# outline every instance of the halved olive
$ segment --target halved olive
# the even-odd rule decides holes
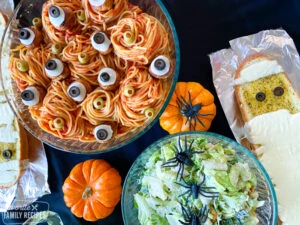
[[[278,87],[274,88],[273,92],[275,96],[282,96],[284,93],[284,89],[281,87]]]
[[[2,154],[3,158],[6,159],[11,159],[12,155],[12,151],[8,149],[7,149],[3,151]]]
[[[256,95],[256,100],[261,102],[265,100],[266,97],[265,93],[261,92],[258,92]]]

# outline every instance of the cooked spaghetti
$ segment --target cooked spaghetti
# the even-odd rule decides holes
[[[112,54],[106,56],[99,54],[99,52],[92,47],[90,39],[90,34],[83,35],[75,35],[72,41],[71,40],[63,50],[63,55],[62,59],[69,63],[69,67],[71,72],[74,77],[81,78],[87,80],[90,84],[94,85],[98,85],[97,79],[99,71],[104,67],[114,67],[114,59]],[[87,59],[85,63],[80,62],[79,58],[80,54],[86,54]]]
[[[59,138],[89,142],[99,141],[102,134],[96,135],[97,127],[113,123],[113,137],[118,138],[143,125],[154,117],[161,108],[168,90],[165,79],[157,79],[149,74],[149,67],[152,59],[160,54],[169,55],[170,45],[167,32],[161,23],[153,17],[145,13],[138,7],[131,4],[125,0],[106,0],[103,5],[96,7],[90,4],[90,0],[48,0],[43,6],[41,18],[43,27],[39,28],[43,35],[43,39],[39,46],[30,47],[21,45],[12,50],[13,54],[10,60],[9,69],[12,77],[16,82],[18,89],[22,92],[21,97],[24,104],[23,92],[28,91],[26,98],[30,99],[29,86],[41,87],[48,93],[36,96],[46,96],[36,105],[28,105],[29,112],[33,118],[43,130]],[[109,51],[103,51],[95,47],[95,43],[100,45],[108,38]],[[63,15],[64,22],[60,23],[54,20],[58,15]],[[25,62],[22,68],[17,64],[21,61]],[[95,33],[99,35],[95,39]]]
[[[114,114],[114,103],[116,99],[114,99],[114,93],[110,91],[106,91],[101,89],[102,88],[98,88],[88,95],[88,96],[81,104],[82,108],[84,112],[83,118],[87,120],[92,124],[94,125],[98,125],[105,121],[116,121]]]
[[[133,66],[128,69],[126,76],[121,82],[119,91],[118,96],[118,100],[115,101],[116,107],[116,116],[122,125],[130,127],[137,127],[142,125],[147,120],[147,116],[145,115],[146,109],[159,109],[163,102],[165,95],[164,81],[158,80],[151,77],[148,71],[147,67],[139,67]],[[128,95],[128,89],[132,89],[132,93]]]
[[[87,19],[96,24],[100,24],[106,27],[106,24],[115,20],[128,8],[128,2],[125,0],[106,0],[103,5],[99,6],[94,6],[90,4],[89,0],[82,0],[82,4],[84,9],[85,9],[85,14]]]
[[[77,34],[81,32],[81,25],[76,19],[76,12],[80,10],[81,9],[81,5],[79,0],[50,0],[46,2],[45,2],[43,6],[42,13],[42,22],[45,35],[51,40],[51,42],[64,44],[68,42],[68,41],[72,39],[73,35]],[[48,12],[50,8],[53,5],[55,5],[63,8],[67,10],[70,15],[71,18],[69,19],[64,23],[68,25],[67,27],[57,28],[52,25],[49,18],[49,14]]]
[[[9,69],[11,73],[12,79],[16,80],[18,88],[22,91],[29,86],[34,85],[42,86],[43,88],[47,88],[50,84],[50,78],[48,78],[44,70],[44,65],[47,60],[51,55],[49,48],[49,46],[40,46],[33,48],[27,48],[21,45],[16,49],[19,55],[19,58],[15,57],[12,57],[9,63]],[[18,68],[18,64],[23,62],[22,61],[28,64],[28,71],[21,72]]]
[[[120,19],[116,25],[111,28],[111,40],[115,50],[115,54],[119,57],[123,59],[131,61],[145,65],[149,63],[155,56],[162,54],[168,54],[170,49],[169,44],[168,36],[166,31],[162,24],[155,18],[145,13],[139,14],[132,14],[132,16],[127,17]]]

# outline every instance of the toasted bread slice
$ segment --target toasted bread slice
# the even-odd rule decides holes
[[[5,97],[4,92],[0,86],[0,172],[1,176],[0,181],[0,188],[8,188],[15,184],[19,179],[22,175],[26,168],[26,164],[24,160],[28,159],[28,151],[27,134],[22,126],[18,122],[13,113],[7,102]],[[7,18],[5,14],[0,11],[0,41],[7,24]]]
[[[262,55],[256,55],[245,60],[238,69],[235,78],[236,85],[235,86],[235,95],[244,121],[247,122],[254,117],[262,114],[283,109],[288,109],[292,114],[300,112],[300,99],[295,89],[281,67],[276,60],[274,60]]]
[[[13,123],[9,124],[1,124],[0,127],[0,172],[1,176],[0,183],[0,188],[6,188],[10,187],[17,182],[25,170],[26,164],[24,160],[28,159],[28,149],[27,134],[23,127],[19,123],[14,117]]]

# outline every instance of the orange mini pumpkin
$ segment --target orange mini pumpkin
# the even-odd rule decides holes
[[[197,131],[207,131],[210,127],[213,120],[216,114],[216,107],[214,103],[214,96],[206,89],[200,84],[196,82],[177,82],[175,90],[168,105],[165,110],[161,116],[159,121],[162,128],[171,134],[186,131],[196,130]]]
[[[69,175],[66,179],[63,185],[64,200],[67,206],[70,207],[71,211],[75,216],[83,218],[88,221],[95,221],[99,219],[102,219],[110,215],[113,211],[115,207],[120,200],[122,189],[121,182],[121,178],[117,170],[111,167],[106,161],[102,160],[91,159],[76,165],[71,171]]]

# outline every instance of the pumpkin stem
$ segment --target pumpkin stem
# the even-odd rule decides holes
[[[93,191],[92,189],[89,185],[88,188],[87,186],[83,192],[82,197],[82,199],[86,199],[90,197],[91,195],[92,197]]]

